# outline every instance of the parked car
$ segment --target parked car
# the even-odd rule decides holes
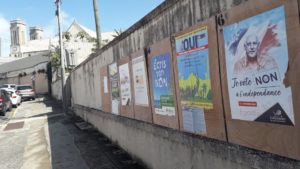
[[[15,88],[16,84],[2,84],[1,86],[0,84],[0,88],[13,89]]]
[[[21,96],[17,94],[15,89],[5,89],[3,90],[7,91],[10,97],[11,103],[12,101],[12,106],[17,107],[19,104],[20,106],[21,100]]]
[[[12,108],[12,104],[8,93],[4,89],[0,89],[0,112],[2,115],[6,115],[5,114],[7,111],[8,110],[10,111]]]
[[[20,95],[21,96],[21,100],[25,100],[27,99],[32,100],[30,99],[35,100],[36,95],[34,90],[33,89],[31,85],[16,85],[15,90],[16,88],[16,94]]]

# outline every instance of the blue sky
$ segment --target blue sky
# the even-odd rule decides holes
[[[10,41],[9,28],[9,21],[18,18],[23,19],[27,25],[27,29],[32,26],[41,26],[44,30],[46,36],[52,36],[57,34],[57,27],[55,15],[55,8],[54,0],[1,0],[0,11],[0,37],[2,37],[2,56],[7,56],[9,51],[7,48],[9,48]],[[165,0],[98,0],[101,29],[102,32],[110,32],[115,30],[113,29],[120,29],[124,30],[128,28],[152,10]],[[95,30],[95,25],[93,9],[93,0],[62,0],[62,4],[61,9],[63,14],[62,23],[63,30],[66,30],[73,20],[75,20],[79,23],[92,30]]]

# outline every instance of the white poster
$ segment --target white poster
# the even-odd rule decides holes
[[[206,126],[204,111],[204,109],[198,108],[189,108],[185,107],[182,109],[183,117],[183,124],[184,130],[195,133],[202,134],[206,134],[207,131]]]
[[[104,87],[104,93],[108,93],[108,80],[107,76],[104,76],[103,82],[104,84],[103,83]]]
[[[121,92],[120,90],[121,96],[121,102],[122,106],[129,106],[131,101],[131,91],[129,70],[129,66],[128,63],[127,63],[120,66],[119,67],[120,85]]]
[[[142,56],[139,57],[132,60],[132,67],[134,84],[134,88],[135,104],[137,105],[148,106],[148,94],[147,79],[145,65],[144,57]]]
[[[284,85],[283,82],[288,65],[288,52],[284,6],[281,6],[225,27],[224,28],[225,51],[229,94],[232,118],[241,120],[262,122],[295,126],[291,88]]]
[[[114,63],[110,65],[109,66],[109,72],[111,92],[111,99],[112,113],[117,114],[119,114],[119,105],[120,101],[119,90],[118,71],[117,65],[118,64]]]

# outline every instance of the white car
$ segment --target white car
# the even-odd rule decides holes
[[[8,88],[4,89],[5,90],[9,93],[10,97],[10,101],[11,100],[13,106],[16,107],[21,104],[21,96],[17,94],[16,95],[16,90],[14,89],[6,89]]]
[[[0,88],[9,89],[14,89],[16,85],[17,84],[2,84],[1,86],[0,84]]]

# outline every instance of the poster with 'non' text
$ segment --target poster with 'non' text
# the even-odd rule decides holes
[[[173,93],[173,85],[171,77],[171,70],[172,72],[171,65],[171,56],[169,52],[165,54],[153,57],[151,61],[152,83],[153,94],[154,104],[155,113],[158,114],[162,115],[175,116],[174,98]]]
[[[231,114],[233,119],[262,122],[294,126],[295,124],[291,88],[284,85],[283,82],[288,65],[288,50],[286,30],[284,5],[238,22],[224,27],[224,35],[228,88],[230,100]]]

